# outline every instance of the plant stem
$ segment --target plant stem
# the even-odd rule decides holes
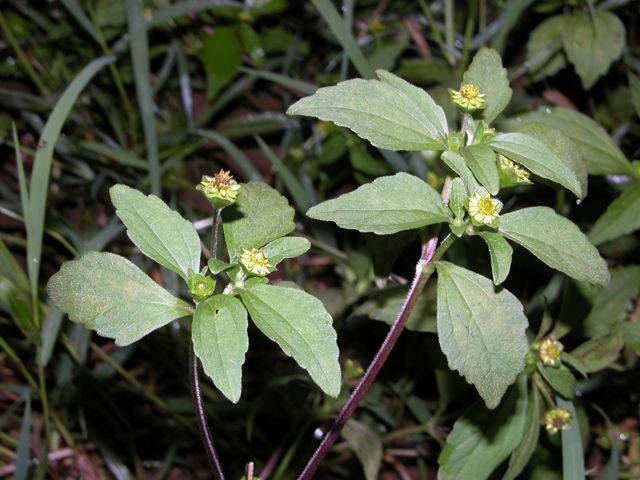
[[[432,264],[436,251],[438,235],[433,235],[425,244],[420,259],[417,264],[415,276],[404,304],[382,345],[356,388],[338,416],[330,430],[329,430],[305,467],[298,480],[307,480],[311,479],[326,454],[337,438],[340,432],[373,382],[396,342],[421,292],[434,269]]]
[[[212,471],[216,480],[224,480],[224,475],[215,449],[210,431],[208,427],[201,394],[198,375],[198,359],[191,345],[189,359],[190,369],[191,389],[192,397],[196,414],[197,421],[201,435],[202,440],[205,447]]]
[[[217,256],[218,232],[219,224],[221,219],[221,215],[222,207],[215,210],[213,225],[212,239],[211,246],[211,258],[216,260]]]

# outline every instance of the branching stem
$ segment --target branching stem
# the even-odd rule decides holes
[[[356,388],[329,430],[305,467],[298,480],[308,480],[312,478],[320,463],[336,440],[340,432],[373,382],[396,342],[421,292],[434,269],[432,261],[437,260],[436,253],[436,248],[438,240],[437,234],[430,238],[424,245],[421,257],[416,266],[416,272],[408,294],[400,312],[376,355]],[[440,255],[445,251],[441,249],[439,253]]]

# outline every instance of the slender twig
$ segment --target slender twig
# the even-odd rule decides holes
[[[224,480],[224,475],[213,442],[212,436],[208,427],[201,394],[198,375],[198,359],[194,353],[193,346],[190,349],[190,368],[191,390],[193,400],[198,424],[202,440],[204,444],[213,474],[216,480]]]
[[[192,398],[197,421],[202,440],[209,460],[212,471],[216,480],[224,480],[224,476],[220,462],[216,452],[211,433],[209,429],[205,412],[200,388],[198,370],[198,358],[195,354],[192,342],[191,342],[189,357],[190,378]],[[215,209],[215,217],[213,222],[213,226],[211,250],[211,256],[213,259],[217,258],[217,251],[218,229],[221,217],[222,208]]]
[[[218,230],[221,217],[222,207],[215,210],[213,225],[213,228],[211,246],[211,257],[216,260],[217,257],[218,232]]]
[[[436,251],[438,236],[434,235],[425,243],[421,257],[416,266],[415,276],[403,306],[379,350],[360,382],[336,419],[332,427],[327,433],[305,467],[298,480],[310,480],[329,449],[334,443],[342,429],[373,382],[396,342],[423,288],[434,269],[432,264]]]

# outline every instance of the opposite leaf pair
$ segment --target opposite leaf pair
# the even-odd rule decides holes
[[[127,345],[177,318],[193,315],[192,333],[193,347],[207,374],[226,397],[235,403],[241,398],[242,366],[248,346],[248,315],[268,338],[278,343],[286,354],[291,355],[327,394],[338,395],[341,380],[336,337],[331,318],[319,301],[300,289],[266,284],[267,280],[242,268],[242,251],[261,249],[274,267],[282,260],[304,253],[310,246],[306,239],[285,236],[294,229],[293,210],[278,192],[264,184],[251,183],[243,185],[235,204],[223,212],[223,227],[230,261],[210,260],[204,270],[200,270],[200,240],[195,228],[158,198],[121,185],[113,186],[110,192],[117,213],[127,228],[128,236],[145,255],[181,276],[193,291],[195,279],[212,286],[191,305],[167,292],[127,259],[110,253],[89,252],[78,259],[64,264],[48,283],[48,292],[57,307],[68,314],[71,320],[82,323],[102,335],[113,338],[118,345]],[[212,277],[205,277],[208,270],[216,276],[226,271],[230,282],[222,294],[212,294],[215,283]]]

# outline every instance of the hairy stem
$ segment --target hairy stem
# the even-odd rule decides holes
[[[215,449],[210,431],[208,427],[200,389],[198,373],[198,359],[191,345],[189,358],[190,370],[191,390],[197,421],[204,446],[210,463],[211,469],[216,480],[224,480],[224,475]]]
[[[212,259],[216,259],[217,257],[218,232],[220,220],[221,220],[221,215],[222,207],[215,210],[213,222],[213,227],[211,247],[211,255]]]
[[[326,454],[337,438],[340,432],[373,382],[396,342],[415,304],[420,293],[424,287],[434,268],[432,264],[436,253],[438,235],[433,235],[425,244],[419,261],[416,266],[416,273],[403,306],[379,350],[356,388],[329,430],[305,467],[298,480],[307,480],[311,479]]]

